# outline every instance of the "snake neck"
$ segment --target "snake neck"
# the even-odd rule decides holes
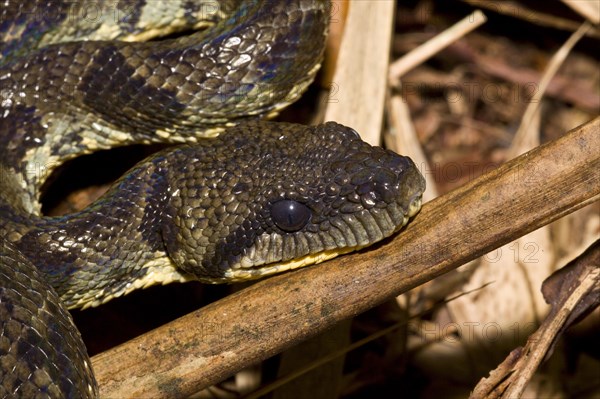
[[[3,224],[0,229],[25,255],[34,261],[35,265],[45,276],[69,308],[95,306],[136,289],[159,283],[166,283],[174,281],[186,281],[186,277],[176,270],[166,255],[160,232],[165,216],[164,209],[169,197],[170,189],[163,172],[164,157],[158,155],[137,166],[111,188],[106,194],[83,211],[59,217],[44,217],[28,215],[7,205],[0,206],[3,213],[11,213],[1,218]]]
[[[206,28],[212,26],[233,13],[239,7],[242,0],[193,0],[119,2],[111,0],[104,0],[75,2],[64,0],[30,0],[25,2],[18,0],[3,0],[2,9],[2,19],[4,23],[0,25],[0,41],[2,45],[0,53],[0,64],[7,63],[36,49],[55,43],[64,43],[84,40],[105,41],[113,40],[126,41],[146,41],[177,33]]]
[[[37,195],[44,179],[55,166],[82,154],[129,144],[157,142],[195,142],[198,137],[214,137],[227,126],[263,116],[271,116],[298,98],[314,78],[321,61],[327,29],[329,1],[276,0],[267,2],[252,1],[234,2],[230,15],[207,30],[187,37],[148,43],[101,41],[61,43],[42,48],[28,55],[0,65],[0,158],[11,174],[18,175],[21,184],[15,187],[30,212],[39,213]]]

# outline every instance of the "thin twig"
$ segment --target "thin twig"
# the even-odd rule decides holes
[[[393,83],[397,83],[398,79],[407,72],[423,62],[457,40],[477,28],[487,20],[486,16],[480,10],[476,10],[471,14],[417,48],[392,63],[389,70],[390,79]]]
[[[510,387],[504,395],[505,398],[520,398],[525,388],[545,356],[549,348],[578,302],[595,287],[597,287],[599,281],[600,269],[595,269],[588,275],[585,278],[564,304],[560,311],[556,315],[549,323],[539,330],[539,334],[531,339],[537,344],[533,346],[530,353],[529,351],[525,362],[520,367],[521,372],[518,373],[516,379],[511,383]]]
[[[592,27],[588,22],[584,22],[577,31],[572,34],[571,36],[552,57],[539,83],[538,88],[529,103],[523,116],[521,124],[513,140],[508,156],[509,158],[517,155],[516,151],[520,148],[521,144],[526,138],[530,125],[534,119],[537,112],[540,106],[542,98],[545,94],[550,82],[556,74],[558,70],[574,46]]]
[[[492,2],[488,0],[461,0],[475,7],[488,10],[492,12],[523,20],[536,25],[574,32],[580,27],[582,21],[577,21],[545,13],[525,6],[518,2],[512,1]],[[588,37],[600,38],[600,32],[596,29],[585,33]]]

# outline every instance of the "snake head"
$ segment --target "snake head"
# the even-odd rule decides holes
[[[169,167],[178,188],[170,200],[163,236],[168,254],[180,269],[206,282],[229,282],[256,278],[320,262],[374,243],[398,231],[420,208],[425,181],[411,159],[365,143],[354,130],[332,122],[314,127],[277,123],[253,122],[230,129],[216,139],[184,148],[179,166]]]

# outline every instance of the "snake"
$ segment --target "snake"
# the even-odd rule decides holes
[[[111,299],[151,285],[198,280],[207,283],[226,283],[255,279],[317,263],[370,245],[399,231],[419,210],[425,183],[412,159],[364,142],[354,129],[332,122],[314,126],[268,121],[305,92],[322,63],[331,9],[329,1],[307,0],[150,1],[136,0],[69,2],[63,0],[3,1],[0,8],[0,397],[98,397],[99,391],[87,352],[67,309],[100,305]],[[47,216],[41,213],[40,195],[47,180],[63,163],[82,155],[121,146],[153,143],[173,144],[142,161],[118,179],[104,195],[80,211],[61,216]]]

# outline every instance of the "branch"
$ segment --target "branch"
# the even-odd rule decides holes
[[[267,279],[119,346],[95,356],[92,361],[103,397],[179,397],[188,395],[226,378],[237,370],[265,359],[303,340],[322,332],[339,321],[358,314],[382,302],[438,276],[600,198],[600,116],[594,120],[571,131],[563,137],[520,156],[468,184],[426,204],[406,230],[374,248],[338,258],[323,264]]]

